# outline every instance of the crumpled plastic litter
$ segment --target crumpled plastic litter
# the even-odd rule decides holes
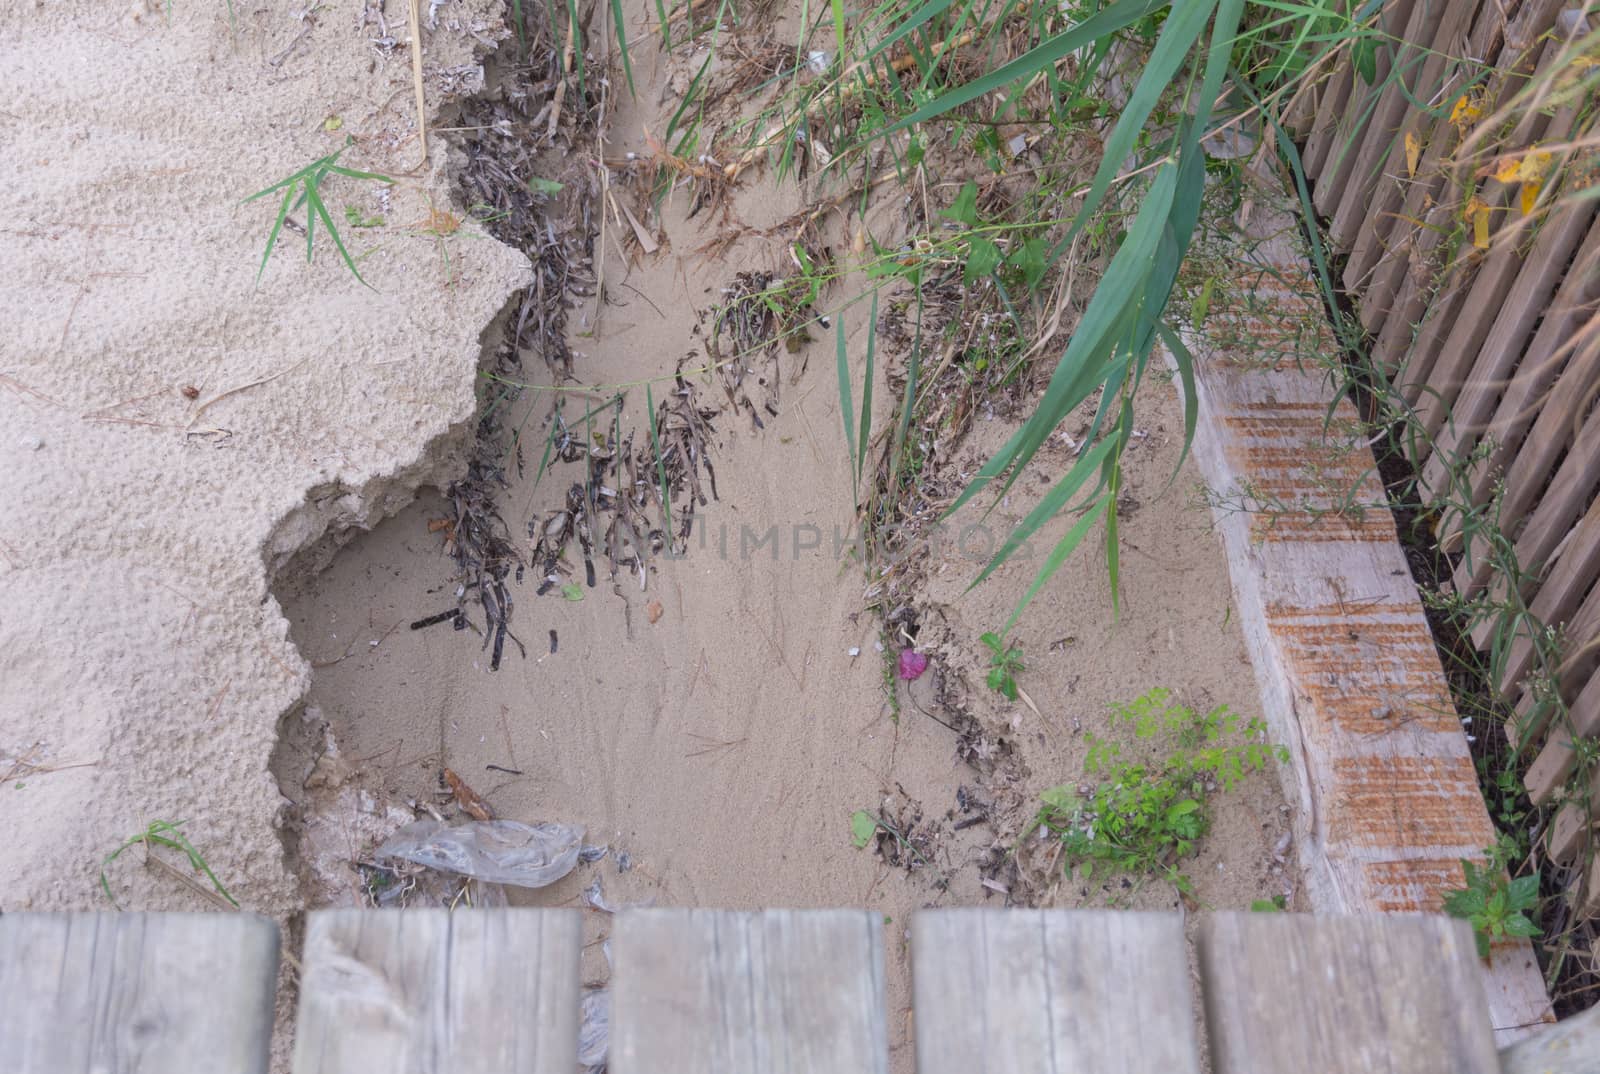
[[[579,853],[579,861],[588,864],[603,859],[609,851],[609,844],[591,845],[581,845]]]
[[[584,896],[587,902],[597,910],[610,914],[616,914],[620,908],[606,900],[602,890],[601,880],[597,875],[592,883],[585,889]]]
[[[609,1047],[609,1029],[610,1001],[608,989],[589,989],[584,992],[581,1001],[581,1021],[578,1051],[578,1064],[589,1074],[595,1074],[605,1068]]]
[[[525,824],[509,820],[473,821],[449,826],[433,819],[422,819],[402,828],[374,852],[378,858],[397,858],[444,871],[465,875],[484,882],[535,888],[546,886],[568,874],[577,865],[584,832],[583,827],[556,823]]]

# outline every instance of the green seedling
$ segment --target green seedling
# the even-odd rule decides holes
[[[388,176],[345,168],[337,164],[339,158],[353,141],[347,140],[345,146],[243,200],[247,203],[279,191],[283,192],[276,218],[269,235],[257,275],[258,283],[266,267],[290,211],[305,206],[307,210],[306,231],[306,251],[308,263],[312,260],[315,233],[319,221],[330,236],[344,262],[355,277],[365,286],[369,286],[359,272],[321,196],[321,184],[331,175],[336,175],[391,184],[395,181]]]
[[[236,908],[240,905],[216,876],[200,853],[179,830],[184,821],[175,822],[155,821],[146,829],[128,838],[103,860],[100,876],[100,885],[108,900],[119,909],[110,888],[107,870],[122,852],[136,845],[165,847],[183,853],[193,868],[205,876],[219,895]]]
[[[1264,769],[1272,759],[1287,760],[1287,751],[1264,742],[1265,726],[1259,719],[1243,720],[1223,705],[1203,715],[1172,701],[1168,690],[1155,689],[1129,704],[1113,705],[1111,727],[1131,731],[1141,757],[1126,761],[1123,741],[1090,735],[1084,772],[1100,781],[1087,795],[1072,786],[1056,787],[1041,794],[1042,806],[1025,835],[1042,826],[1058,837],[1063,845],[1065,870],[1088,880],[1098,868],[1164,877],[1186,892],[1191,883],[1178,869],[1178,863],[1192,855],[1210,827],[1212,796],[1233,790],[1248,773]]]
[[[1489,956],[1491,944],[1507,938],[1530,938],[1540,936],[1543,931],[1526,915],[1539,903],[1539,878],[1536,873],[1508,880],[1503,863],[1493,847],[1487,853],[1490,859],[1483,867],[1467,859],[1461,862],[1467,886],[1445,894],[1443,906],[1447,913],[1470,923],[1473,927],[1478,953],[1483,959]]]
[[[980,636],[981,643],[990,650],[990,667],[987,677],[988,686],[1013,702],[1019,698],[1019,690],[1015,680],[1015,674],[1025,669],[1021,648],[1007,645],[1002,636],[993,632],[987,632]]]
[[[386,220],[381,216],[364,216],[357,207],[348,204],[343,211],[348,224],[355,228],[374,228],[384,226]]]

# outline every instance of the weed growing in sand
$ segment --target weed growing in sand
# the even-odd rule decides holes
[[[1019,696],[1019,689],[1015,681],[1015,674],[1025,669],[1021,648],[1008,645],[1002,636],[993,632],[987,632],[980,636],[980,641],[990,652],[990,667],[987,677],[989,687],[1015,702]]]
[[[1479,956],[1489,957],[1491,943],[1508,938],[1531,938],[1541,936],[1542,930],[1524,912],[1538,907],[1540,881],[1537,872],[1509,880],[1507,870],[1508,858],[1523,856],[1514,845],[1501,845],[1485,849],[1487,860],[1482,866],[1466,859],[1461,862],[1467,886],[1447,893],[1442,907],[1450,915],[1467,921],[1473,926]]]
[[[1146,744],[1147,759],[1125,761],[1123,742],[1090,735],[1084,772],[1101,780],[1091,792],[1065,785],[1044,792],[1040,809],[1025,835],[1042,826],[1059,838],[1065,851],[1065,870],[1088,880],[1099,865],[1113,870],[1164,876],[1182,890],[1191,888],[1188,879],[1178,869],[1178,863],[1191,856],[1210,825],[1212,795],[1232,791],[1248,773],[1265,769],[1270,759],[1287,760],[1287,750],[1265,743],[1265,725],[1258,719],[1243,720],[1223,705],[1203,715],[1172,701],[1170,691],[1156,688],[1131,703],[1113,705],[1111,723]]]
[[[145,845],[147,852],[151,845],[165,847],[183,853],[193,868],[207,878],[218,895],[238,909],[239,903],[227,890],[211,869],[201,854],[179,830],[183,822],[154,821],[144,830],[126,839],[103,860],[100,875],[100,887],[107,898],[115,908],[117,904],[110,888],[107,870],[122,852],[136,845]]]
[[[308,208],[305,229],[307,262],[312,261],[314,238],[318,222],[328,232],[342,259],[356,279],[368,287],[343,241],[321,195],[320,186],[331,174],[392,184],[394,180],[387,176],[341,167],[336,161],[352,143],[348,138],[345,145],[333,153],[321,158],[274,184],[244,199],[245,204],[279,191],[283,192],[276,218],[270,232],[258,271],[257,283],[263,273],[291,209]]]

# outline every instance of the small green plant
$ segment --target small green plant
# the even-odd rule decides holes
[[[979,639],[990,652],[990,667],[987,677],[988,686],[1013,701],[1018,699],[1019,691],[1015,678],[1016,673],[1025,670],[1021,649],[1007,644],[1002,636],[994,632],[985,632]]]
[[[1507,938],[1530,938],[1540,936],[1543,932],[1525,913],[1539,903],[1539,877],[1536,873],[1509,880],[1506,870],[1506,845],[1502,845],[1485,849],[1487,861],[1481,866],[1467,859],[1461,862],[1467,886],[1448,892],[1444,898],[1443,909],[1450,915],[1467,921],[1473,926],[1479,957],[1488,958],[1492,943]]]
[[[200,853],[179,830],[184,821],[174,822],[154,821],[144,830],[126,839],[103,860],[100,876],[100,885],[108,900],[119,909],[109,886],[107,870],[122,852],[136,845],[165,847],[183,853],[193,868],[204,875],[217,893],[236,908],[240,905],[216,876]]]
[[[1211,796],[1231,791],[1247,774],[1265,768],[1271,759],[1287,760],[1287,750],[1265,743],[1265,726],[1260,719],[1243,720],[1223,705],[1203,715],[1172,701],[1170,691],[1155,688],[1130,704],[1112,706],[1111,727],[1131,730],[1136,741],[1146,743],[1147,760],[1124,760],[1122,742],[1090,735],[1084,772],[1101,780],[1086,796],[1068,785],[1041,794],[1042,806],[1028,832],[1043,826],[1059,837],[1065,850],[1065,869],[1088,880],[1098,865],[1117,871],[1164,875],[1185,891],[1191,886],[1176,864],[1192,855],[1209,828]]]
[[[395,181],[388,176],[345,168],[336,163],[340,156],[353,142],[347,138],[345,145],[333,153],[321,158],[274,184],[244,199],[245,204],[279,191],[283,192],[276,218],[270,232],[258,271],[257,282],[261,278],[290,211],[304,206],[308,209],[305,231],[307,262],[312,260],[314,240],[318,223],[327,231],[347,267],[362,284],[368,286],[343,242],[335,223],[324,202],[319,189],[330,174],[391,184]]]
[[[1268,913],[1285,912],[1287,908],[1287,898],[1281,894],[1277,894],[1268,899],[1257,899],[1252,901],[1250,905],[1251,912]]]

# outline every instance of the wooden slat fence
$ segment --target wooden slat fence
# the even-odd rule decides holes
[[[1178,913],[958,909],[916,912],[910,926],[912,1007],[889,1012],[884,939],[904,929],[867,910],[734,912],[652,908],[622,911],[613,928],[609,1050],[583,1059],[592,1074],[881,1074],[913,1065],[890,1054],[911,1028],[919,1074],[1071,1074],[1082,1071],[1365,1074],[1567,1074],[1593,1069],[1598,1018],[1590,1013],[1497,1053],[1471,931],[1463,921],[1431,915],[1341,917],[1248,913],[1206,915],[1199,920],[1192,965]],[[293,1074],[572,1074],[580,1060],[580,916],[571,909],[313,911],[299,958]],[[275,923],[251,914],[107,914],[0,915],[0,1067],[14,1074],[200,1074],[267,1071],[279,943]]]
[[[1413,450],[1426,497],[1439,511],[1438,538],[1445,549],[1462,553],[1453,586],[1464,596],[1486,596],[1505,610],[1477,625],[1472,640],[1493,654],[1493,675],[1515,710],[1512,740],[1533,759],[1525,783],[1534,803],[1564,801],[1547,835],[1548,851],[1564,863],[1592,861],[1600,769],[1578,779],[1579,740],[1600,740],[1600,312],[1600,198],[1573,196],[1600,184],[1595,65],[1600,62],[1600,0],[1392,0],[1377,17],[1390,42],[1379,46],[1370,83],[1347,62],[1322,82],[1303,133],[1302,163],[1334,248],[1344,255],[1342,282],[1373,342],[1373,356],[1415,412]],[[1600,864],[1581,882],[1584,916],[1600,914]]]

